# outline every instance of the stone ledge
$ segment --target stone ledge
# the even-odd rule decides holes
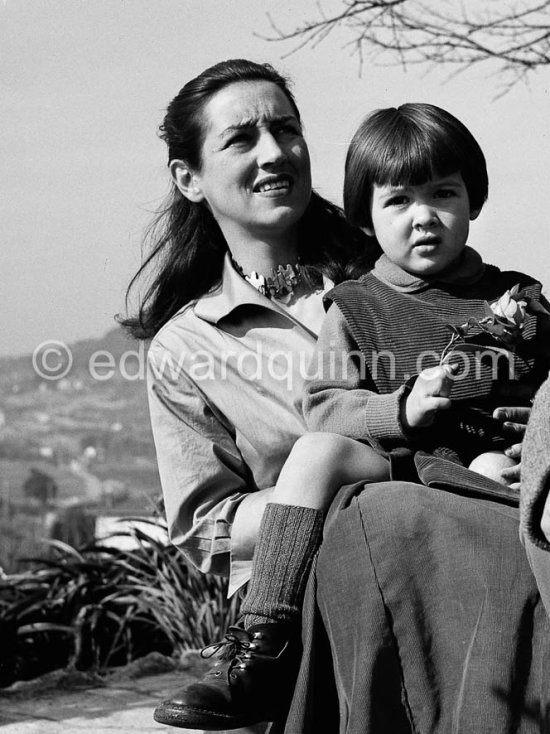
[[[32,681],[20,682],[0,691],[0,727],[3,734],[110,734],[114,732],[142,734],[157,734],[176,730],[153,722],[153,711],[158,702],[203,674],[209,662],[201,658],[198,651],[187,653],[180,662],[155,653],[119,669],[115,669],[105,676],[97,676],[76,671],[55,671]],[[189,730],[178,729],[183,733]]]

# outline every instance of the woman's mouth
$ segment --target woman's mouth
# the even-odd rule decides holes
[[[273,196],[285,194],[291,189],[292,182],[289,176],[275,176],[273,177],[265,178],[255,185],[253,189],[254,193],[268,194]]]

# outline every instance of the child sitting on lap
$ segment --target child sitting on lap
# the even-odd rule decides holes
[[[328,296],[334,305],[328,312],[317,345],[321,378],[310,382],[303,407],[309,430],[335,431],[385,450],[406,447],[450,460],[502,481],[500,470],[514,463],[502,451],[506,444],[498,423],[490,418],[495,407],[513,400],[526,404],[548,371],[548,349],[539,331],[548,320],[540,301],[541,285],[521,272],[505,272],[484,263],[478,253],[466,246],[470,221],[477,218],[486,199],[488,184],[484,155],[467,129],[449,113],[428,104],[408,104],[396,109],[379,110],[367,117],[352,140],[346,162],[344,197],[347,218],[376,238],[383,251],[372,272],[355,282],[341,283]],[[420,460],[415,468],[424,470],[435,463]],[[351,355],[340,370],[342,354]],[[535,316],[545,314],[541,325]],[[466,483],[476,478],[464,475]]]
[[[325,512],[341,485],[359,481],[382,481],[391,478],[411,479],[438,487],[449,485],[511,499],[512,490],[466,468],[478,466],[484,474],[500,477],[507,444],[491,414],[498,405],[526,404],[548,372],[549,356],[542,351],[544,327],[548,331],[548,314],[540,303],[541,284],[521,273],[499,271],[466,245],[470,222],[478,216],[487,197],[488,182],[484,155],[470,132],[449,113],[428,104],[409,104],[369,114],[354,137],[347,156],[344,201],[347,217],[376,239],[384,252],[372,272],[355,281],[344,282],[331,291],[327,300],[332,303],[319,336],[315,377],[308,385],[304,399],[304,414],[310,432],[296,441],[265,510],[255,550],[251,581],[241,608],[241,626],[231,629],[223,645],[230,653],[221,657],[202,680],[189,686],[157,708],[157,719],[187,728],[228,729],[283,717],[292,693],[299,656],[299,625],[302,601],[311,561],[320,543]]]

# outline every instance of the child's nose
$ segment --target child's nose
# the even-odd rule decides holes
[[[414,214],[414,226],[420,228],[431,226],[437,223],[438,219],[437,215],[433,208],[427,204],[421,203],[415,207]]]

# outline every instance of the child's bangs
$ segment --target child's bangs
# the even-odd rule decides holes
[[[464,125],[449,113],[432,105],[420,103],[408,103],[396,108],[389,108],[377,110],[367,116],[354,135],[347,153],[344,186],[344,209],[349,220],[358,227],[371,227],[370,212],[373,185],[393,187],[424,184],[430,180],[448,176],[457,172],[461,173],[467,190],[472,211],[480,210],[487,197],[488,183],[485,159],[479,145]]]
[[[379,155],[374,163],[371,180],[378,185],[400,186],[405,185],[420,185],[433,178],[449,175],[461,168],[460,159],[448,136],[438,135],[433,135],[434,131],[421,130],[414,126],[409,125],[404,129],[389,130],[385,141],[380,141]],[[426,135],[430,131],[432,135]]]

